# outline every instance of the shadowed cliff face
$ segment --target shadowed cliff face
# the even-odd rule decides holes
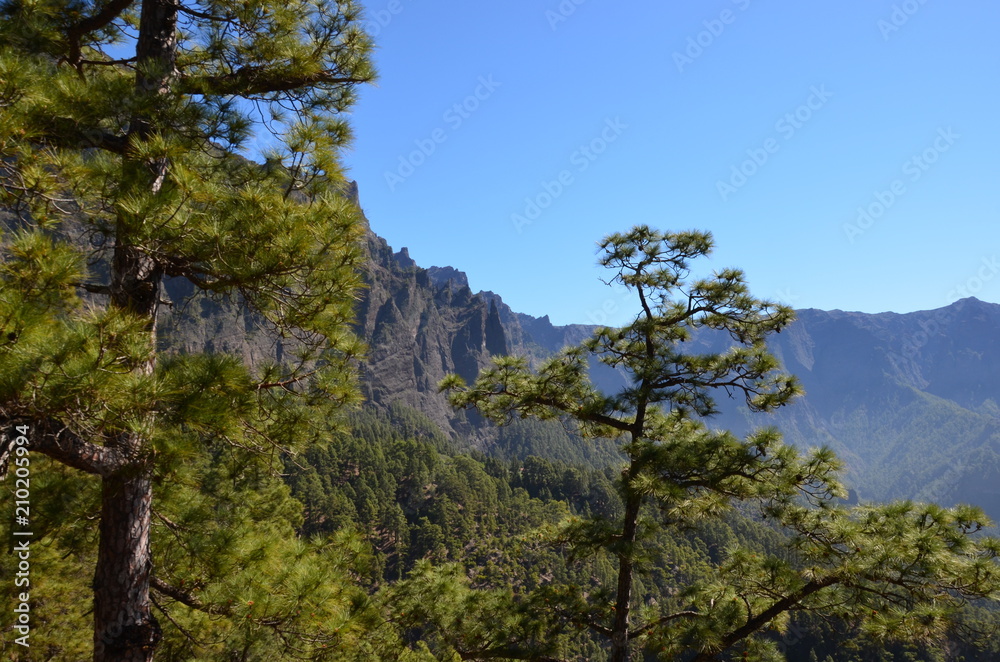
[[[383,238],[370,233],[367,241],[368,261],[365,277],[366,283],[358,308],[356,331],[369,344],[369,351],[360,375],[365,399],[383,408],[398,400],[425,413],[449,435],[465,437],[480,445],[493,435],[474,414],[454,411],[436,386],[448,373],[456,373],[471,383],[494,356],[510,354],[526,356],[534,363],[590,336],[594,327],[585,325],[553,326],[547,317],[535,318],[513,312],[494,292],[471,293],[466,274],[451,267],[419,268],[404,247],[395,253]],[[613,391],[623,383],[623,378],[611,368],[595,362],[595,380],[601,386]]]
[[[507,354],[509,347],[496,305],[470,291],[467,284],[453,280],[435,282],[426,270],[416,266],[404,249],[395,254],[384,240],[372,234],[367,243],[369,259],[365,276],[366,286],[359,303],[356,330],[369,344],[368,357],[360,372],[363,391],[369,402],[386,407],[394,401],[400,401],[425,413],[446,432],[472,432],[464,414],[451,409],[443,395],[437,392],[437,384],[448,374],[454,372],[471,382],[492,356]]]

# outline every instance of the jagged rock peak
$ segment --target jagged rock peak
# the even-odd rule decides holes
[[[356,180],[351,180],[344,185],[344,195],[357,206],[360,207],[359,187]]]
[[[399,266],[405,269],[417,266],[415,261],[410,257],[407,247],[402,247],[398,252],[392,255]]]
[[[500,316],[496,300],[490,300],[489,305],[489,310],[485,322],[485,346],[489,354],[493,356],[500,356],[509,354],[509,349],[504,328]]]
[[[469,287],[469,281],[466,273],[449,266],[442,267],[432,266],[427,269],[428,275],[432,283],[439,287],[447,287],[453,291],[465,287]]]

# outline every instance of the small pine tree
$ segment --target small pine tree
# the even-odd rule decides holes
[[[804,609],[861,621],[871,635],[917,639],[938,636],[966,597],[987,596],[998,589],[998,540],[973,536],[987,521],[982,511],[967,506],[950,510],[906,503],[844,509],[837,500],[847,494],[834,475],[839,465],[829,450],[819,449],[803,455],[782,443],[775,429],[761,429],[744,439],[707,429],[701,419],[716,413],[714,393],[738,395],[752,412],[769,412],[788,403],[800,391],[794,378],[782,373],[764,341],[793,321],[793,310],[751,296],[741,271],[728,268],[700,281],[689,279],[689,262],[711,252],[712,236],[701,232],[664,233],[640,225],[625,233],[611,235],[601,242],[602,264],[614,272],[613,280],[634,293],[639,313],[622,328],[598,328],[589,340],[552,358],[532,373],[525,358],[500,357],[468,387],[454,374],[441,382],[456,407],[472,407],[503,424],[516,417],[561,418],[574,421],[585,435],[618,439],[626,460],[616,487],[625,510],[619,518],[599,515],[567,521],[558,538],[576,554],[608,554],[617,564],[603,603],[571,586],[546,589],[540,611],[553,621],[586,628],[607,642],[611,662],[626,662],[641,642],[662,656],[705,662],[740,644],[747,659],[774,659],[773,641],[757,635],[767,628],[785,629],[790,611]],[[716,569],[718,580],[686,588],[682,604],[645,605],[637,594],[637,582],[648,567],[649,540],[662,527],[679,531],[719,518],[736,500],[760,504],[764,514],[789,530],[797,562],[734,548]],[[629,375],[629,385],[611,396],[598,391],[587,378],[590,356]],[[696,333],[721,336],[729,341],[729,349],[695,354],[689,343]]]

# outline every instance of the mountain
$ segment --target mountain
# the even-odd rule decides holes
[[[507,354],[528,356],[533,362],[549,356],[566,346],[578,343],[591,334],[592,328],[584,325],[554,326],[547,317],[537,318],[513,312],[498,295],[489,292],[471,293],[466,275],[450,267],[419,268],[404,247],[395,253],[385,240],[371,233],[367,241],[368,265],[365,276],[366,284],[358,306],[356,330],[369,344],[367,358],[361,367],[361,384],[366,400],[382,410],[397,402],[421,411],[461,445],[470,443],[479,449],[504,455],[503,447],[534,447],[506,431],[485,424],[475,413],[455,412],[436,386],[448,373],[456,373],[471,382],[493,357]],[[526,423],[514,427],[525,435],[558,437],[557,445],[566,446],[571,442],[560,424],[550,422],[539,427]],[[608,388],[621,382],[621,377],[611,369],[601,365],[594,370]],[[573,453],[561,455],[566,460],[585,460],[584,456]],[[601,452],[607,456],[607,446]]]
[[[489,365],[491,357],[508,354],[528,356],[534,362],[588,338],[594,327],[586,325],[555,326],[547,317],[537,318],[512,311],[497,294],[486,292],[472,293],[466,274],[450,266],[421,268],[412,260],[406,247],[395,252],[383,238],[369,231],[366,246],[367,255],[366,284],[358,306],[356,332],[369,343],[369,351],[360,373],[365,399],[383,409],[397,401],[421,411],[451,436],[471,440],[482,449],[500,433],[483,426],[478,416],[454,411],[436,386],[448,373],[457,373],[471,383],[481,369]],[[610,389],[622,384],[622,377],[604,365],[593,366],[596,381]],[[357,189],[350,191],[357,198]]]
[[[846,478],[859,499],[881,500],[896,498],[977,503],[1000,520],[1000,378],[1000,305],[965,298],[941,309],[904,314],[801,310],[795,323],[771,339],[771,346],[787,370],[801,379],[806,395],[773,415],[751,415],[735,401],[720,401],[722,412],[708,424],[742,433],[762,425],[776,425],[789,441],[803,448],[828,444],[846,462]],[[421,412],[457,444],[502,457],[536,455],[599,467],[616,459],[613,444],[583,443],[556,422],[517,421],[503,430],[488,426],[473,413],[454,412],[436,386],[451,371],[471,380],[498,354],[524,355],[535,363],[588,337],[595,327],[587,325],[556,326],[549,320],[515,312],[494,292],[472,293],[466,274],[451,266],[420,268],[403,248],[395,252],[383,238],[368,233],[366,286],[359,298],[356,330],[370,346],[360,372],[361,387],[370,406],[387,411],[396,402]],[[165,350],[233,352],[251,363],[291,351],[234,302],[188,297],[191,287],[174,279],[165,288],[174,305],[164,310]],[[592,365],[592,377],[600,388],[613,392],[625,384],[625,377],[604,365]],[[691,340],[694,352],[722,349],[706,335]],[[182,319],[186,329],[183,335],[171,332]],[[348,192],[357,200],[356,186]]]
[[[798,376],[807,394],[771,418],[789,440],[801,446],[830,445],[846,461],[848,478],[863,499],[911,498],[945,503],[970,502],[983,506],[996,517],[1000,514],[1000,379],[1000,306],[968,298],[939,309],[905,314],[808,310],[798,311],[798,321],[772,340],[772,347],[788,371]],[[748,427],[748,417],[730,409],[721,419],[741,431]]]
[[[847,479],[859,498],[875,500],[898,498],[977,503],[1000,518],[1000,353],[1000,306],[968,298],[937,310],[905,314],[799,310],[797,322],[772,339],[772,348],[787,370],[800,378],[807,395],[771,416],[751,415],[735,402],[721,402],[723,412],[708,423],[740,433],[761,425],[776,425],[789,441],[801,447],[829,445],[845,460]],[[537,361],[588,337],[595,327],[586,325],[556,326],[547,317],[537,318],[514,312],[493,292],[472,293],[464,273],[452,267],[419,268],[404,249],[394,253],[384,239],[370,235],[368,285],[359,307],[358,330],[370,343],[369,359],[361,377],[368,400],[382,408],[399,401],[423,412],[448,433],[488,452],[502,433],[451,409],[435,386],[446,373],[457,372],[469,381],[496,355],[510,353]],[[616,391],[625,378],[602,364],[594,367],[595,381],[603,388]],[[692,341],[694,350],[720,349],[704,338]]]
[[[395,254],[383,239],[370,233],[367,241],[368,261],[365,289],[358,307],[356,330],[368,343],[369,351],[361,372],[361,383],[366,400],[376,405],[386,407],[395,402],[401,402],[423,412],[444,430],[466,435],[473,431],[463,414],[454,412],[437,390],[437,384],[447,374],[455,372],[470,380],[488,363],[490,356],[508,354],[511,350],[496,305],[472,294],[467,284],[456,279],[435,282],[429,271],[415,266],[404,248]]]

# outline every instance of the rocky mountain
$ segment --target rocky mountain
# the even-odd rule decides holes
[[[387,406],[397,401],[422,411],[444,430],[468,433],[472,430],[463,416],[453,411],[437,390],[437,383],[452,371],[470,380],[487,364],[490,356],[507,354],[511,350],[496,305],[472,294],[467,284],[454,279],[436,282],[428,271],[414,265],[405,248],[394,253],[384,240],[372,234],[367,243],[369,258],[365,289],[358,307],[357,331],[369,344],[368,358],[362,368],[361,379],[366,399],[376,405]]]
[[[723,402],[723,412],[709,424],[741,433],[760,425],[776,425],[790,441],[802,447],[829,445],[845,460],[848,480],[861,499],[907,498],[978,503],[1000,518],[1000,313],[1000,306],[969,298],[937,310],[905,314],[799,310],[798,321],[773,339],[772,347],[787,369],[801,379],[807,395],[770,417],[749,414],[735,402]],[[471,293],[465,274],[451,267],[419,268],[404,249],[394,253],[384,240],[371,235],[369,287],[360,306],[358,328],[372,346],[362,381],[368,398],[381,406],[398,400],[422,411],[453,436],[469,438],[486,451],[492,434],[449,407],[435,386],[448,371],[470,379],[495,355],[509,352],[537,360],[589,336],[594,327],[585,325],[556,326],[547,320],[513,312],[495,292]],[[611,391],[624,383],[624,377],[603,366],[596,366],[595,381]],[[719,349],[705,338],[693,341],[693,350]]]
[[[828,444],[846,461],[848,477],[863,499],[909,498],[978,504],[1000,517],[1000,329],[1000,306],[968,297],[941,309],[903,314],[808,310],[798,311],[798,321],[774,339],[772,345],[787,370],[800,378],[807,394],[769,421],[780,428],[789,440],[802,446]],[[730,409],[723,422],[745,430],[749,418]]]
[[[366,399],[376,405],[385,407],[398,401],[421,411],[452,436],[479,439],[486,434],[477,421],[469,421],[465,413],[454,411],[437,391],[437,385],[448,373],[456,373],[471,382],[492,357],[507,354],[528,356],[535,360],[549,356],[565,346],[578,343],[590,334],[591,328],[584,325],[553,326],[546,316],[540,319],[513,312],[498,295],[490,292],[471,293],[466,274],[450,267],[421,268],[414,263],[405,247],[396,252],[380,237],[369,233],[367,248],[369,257],[365,289],[359,302],[356,331],[370,344],[367,360],[362,367],[361,380]],[[612,379],[621,379],[608,370],[604,374]]]

